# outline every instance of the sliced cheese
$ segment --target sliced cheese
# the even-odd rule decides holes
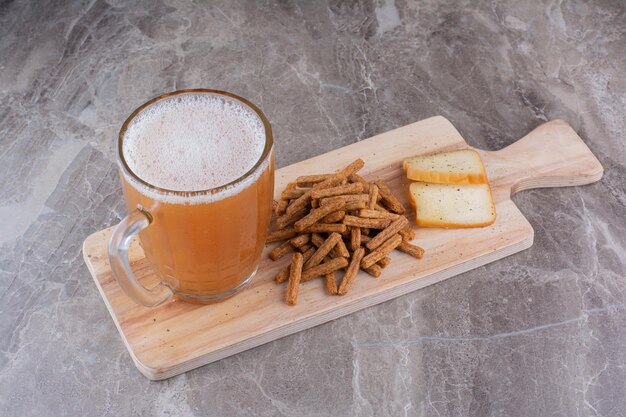
[[[412,180],[434,183],[453,184],[479,184],[488,182],[484,166],[479,154],[473,150],[459,150],[454,151],[422,156],[417,156],[403,160],[403,167],[407,174],[407,177]]]
[[[419,182],[410,184],[410,196],[416,211],[416,222],[418,226],[429,227],[464,228],[488,226],[493,223],[496,217],[495,207],[488,184],[442,184]]]

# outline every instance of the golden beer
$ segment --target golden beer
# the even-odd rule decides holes
[[[248,282],[256,271],[267,235],[271,213],[274,178],[273,146],[270,126],[261,111],[246,100],[228,93],[208,90],[186,90],[158,97],[137,109],[125,123],[120,133],[118,156],[121,182],[129,215],[118,227],[111,240],[109,250],[113,272],[123,289],[136,301],[145,305],[157,305],[172,295],[186,301],[203,303],[221,300],[233,294]],[[123,240],[137,231],[146,257],[162,281],[162,287],[150,290],[141,287],[125,262]]]

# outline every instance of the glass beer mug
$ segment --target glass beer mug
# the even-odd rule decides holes
[[[202,303],[216,302],[233,295],[252,279],[258,266],[266,238],[271,215],[274,179],[274,159],[271,126],[262,112],[250,102],[233,94],[216,90],[196,89],[165,94],[149,101],[135,110],[122,126],[119,136],[117,162],[128,214],[116,227],[111,236],[108,249],[111,268],[119,284],[131,299],[145,306],[155,306],[173,297],[189,302]],[[161,281],[156,287],[147,290],[132,272],[128,256],[128,249],[133,238],[137,234],[146,257]]]

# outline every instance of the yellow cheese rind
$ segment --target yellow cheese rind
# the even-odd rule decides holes
[[[447,152],[431,155],[417,156],[403,160],[403,168],[406,172],[408,179],[424,182],[447,184],[479,184],[488,183],[486,172],[479,154],[474,150],[462,150]]]
[[[444,184],[416,182],[410,185],[410,194],[411,202],[416,208],[416,225],[424,227],[463,228],[483,227],[492,224],[496,218],[496,212],[489,184]]]

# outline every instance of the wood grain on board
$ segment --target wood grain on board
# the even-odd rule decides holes
[[[531,188],[581,185],[599,181],[603,172],[602,166],[580,138],[566,122],[555,120],[542,125],[515,143],[499,151],[479,151],[485,164],[496,204],[497,221],[489,227],[473,229],[417,229],[414,242],[427,251],[421,261],[396,251],[391,254],[392,262],[377,279],[360,272],[354,289],[343,297],[326,295],[322,279],[301,286],[297,307],[290,307],[283,302],[286,285],[279,286],[274,283],[274,276],[290,260],[270,261],[266,255],[273,246],[266,248],[257,274],[250,284],[237,295],[221,303],[202,306],[173,300],[153,309],[137,305],[124,294],[111,274],[106,250],[111,228],[93,234],[84,241],[83,252],[88,267],[137,368],[150,380],[164,379],[282,337],[329,321],[435,283],[530,247],[533,241],[533,228],[509,198],[513,193]],[[470,147],[447,119],[437,116],[399,128],[276,171],[276,198],[289,181],[300,175],[332,172],[361,157],[367,165],[360,173],[367,179],[384,179],[409,209],[408,184],[401,167],[402,160],[409,156]],[[157,280],[136,242],[129,253],[133,269],[146,287],[155,285]],[[414,211],[406,214],[413,225]]]

